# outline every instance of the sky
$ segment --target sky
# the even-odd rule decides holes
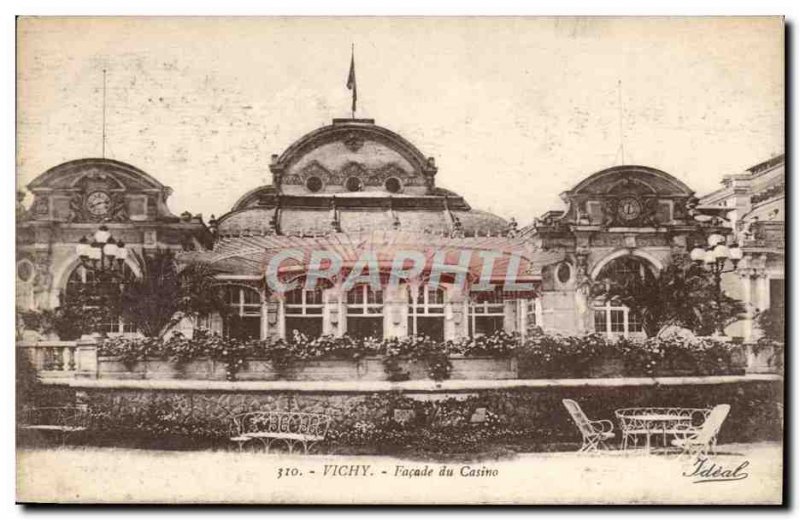
[[[269,161],[304,134],[350,113],[350,93],[346,88],[352,43],[355,49],[359,117],[367,117],[407,138],[438,165],[437,184],[463,195],[472,206],[527,224],[547,210],[563,208],[559,195],[590,174],[623,163],[655,167],[676,176],[701,195],[718,188],[723,175],[738,173],[784,151],[784,68],[782,19],[774,18],[197,18],[23,18],[18,21],[17,90],[17,182],[21,188],[47,169],[66,161],[103,155],[103,69],[106,73],[105,156],[137,166],[175,190],[168,204],[175,215],[184,211],[221,216],[248,190],[270,182]]]

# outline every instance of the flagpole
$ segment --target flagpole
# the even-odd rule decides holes
[[[351,92],[351,118],[355,120],[355,115],[357,99],[357,86],[355,73],[354,50],[354,43],[351,43],[351,60],[350,67],[348,75],[347,83],[347,87]]]
[[[355,102],[353,102],[351,106],[351,119],[355,119],[355,108],[356,110]],[[351,43],[351,63],[354,63],[354,43]]]

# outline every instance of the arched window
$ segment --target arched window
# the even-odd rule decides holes
[[[373,337],[379,339],[383,339],[383,290],[374,290],[368,285],[360,285],[351,289],[347,294],[347,334],[352,337],[359,338]]]
[[[93,269],[88,269],[82,265],[77,266],[69,275],[64,292],[64,303],[81,305],[89,311],[93,308],[102,308],[109,314],[99,325],[99,332],[110,334],[135,333],[136,329],[134,325],[123,320],[115,304],[124,290],[126,284],[135,279],[135,275],[128,265],[123,262],[121,275],[106,276]]]
[[[594,314],[594,328],[596,332],[612,336],[619,335],[626,336],[643,334],[643,327],[641,317],[638,311],[616,302],[612,299],[608,300],[596,301],[593,308]],[[609,287],[613,284],[621,285],[633,282],[637,279],[642,279],[653,274],[651,266],[644,261],[634,256],[629,255],[618,258],[612,261],[604,267],[597,276],[597,281],[604,283]]]
[[[444,341],[445,293],[441,288],[430,287],[425,285],[409,286],[409,323],[408,330],[410,334],[419,335],[425,335],[436,341]]]
[[[470,304],[470,336],[490,335],[498,331],[504,330],[505,324],[505,295],[501,287],[497,287],[491,291],[478,291],[472,293]]]
[[[286,337],[290,342],[294,336],[293,331],[297,331],[310,338],[320,337],[323,332],[323,312],[324,302],[322,289],[308,290],[301,288],[285,293],[285,325]]]
[[[223,334],[229,337],[241,339],[260,339],[261,319],[261,295],[255,288],[243,285],[226,285],[224,288],[225,300],[230,307],[230,311],[223,324]]]

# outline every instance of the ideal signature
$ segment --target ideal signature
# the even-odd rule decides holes
[[[711,461],[707,458],[702,457],[698,457],[694,464],[694,469],[690,472],[685,472],[681,475],[688,478],[695,478],[693,483],[716,482],[742,480],[748,477],[748,473],[744,471],[749,465],[749,461],[745,460],[733,469]]]

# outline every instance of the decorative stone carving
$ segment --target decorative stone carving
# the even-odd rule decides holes
[[[509,222],[508,224],[508,228],[506,234],[507,237],[512,238],[516,237],[518,234],[518,224],[516,220],[512,217]]]
[[[607,228],[611,226],[615,223],[617,216],[618,206],[618,202],[616,198],[610,197],[602,201],[602,218],[601,227]]]
[[[359,133],[355,132],[349,132],[345,137],[343,141],[344,145],[352,152],[357,152],[363,147],[365,140]]]
[[[107,211],[100,213],[94,213],[87,208],[87,192],[75,192],[69,202],[69,214],[67,218],[67,222],[121,222],[129,220],[125,196],[123,192],[117,192],[109,194],[109,201]]]
[[[18,189],[16,197],[16,219],[19,220],[26,216],[26,210],[24,206],[23,202],[27,194],[23,191],[19,190]]]
[[[50,272],[50,256],[46,253],[37,253],[33,259],[36,272],[34,280],[34,286],[37,291],[49,291],[52,285],[52,276]]]
[[[116,222],[126,221],[129,218],[126,204],[125,194],[117,192],[111,195],[111,203],[109,211],[105,220]]]
[[[399,179],[404,186],[411,186],[420,184],[419,178],[413,174],[406,171],[393,162],[380,168],[372,170],[369,173],[365,184],[372,186],[383,186],[387,179],[394,177]]]
[[[656,227],[659,225],[658,218],[658,199],[653,197],[642,199],[642,212],[640,218],[640,225]]]
[[[590,219],[588,214],[586,210],[586,201],[578,204],[576,208],[576,223],[580,225],[586,225],[590,224]]]
[[[32,210],[34,216],[39,217],[43,217],[48,215],[49,211],[49,199],[44,196],[38,196],[35,201]]]

